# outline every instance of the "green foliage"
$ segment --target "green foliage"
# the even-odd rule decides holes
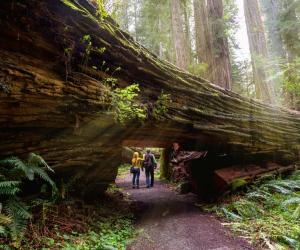
[[[104,0],[96,0],[97,2],[97,10],[96,14],[100,21],[101,21],[107,17],[108,17],[108,13],[106,12],[105,7],[103,1]]]
[[[72,9],[77,11],[81,11],[76,5],[69,0],[62,0],[60,1],[64,3],[64,4]]]
[[[109,78],[105,78],[103,81],[104,84],[111,89],[115,87],[118,81],[117,79],[112,77],[107,77]]]
[[[235,231],[247,236],[254,241],[258,241],[263,245],[271,246],[274,249],[281,247],[285,249],[291,248],[296,249],[300,249],[300,171],[297,171],[286,179],[277,179],[266,181],[250,188],[246,194],[237,198],[233,197],[233,202],[222,204],[213,208],[218,215],[226,217],[231,222],[230,225]]]
[[[56,185],[48,175],[45,170],[53,171],[39,155],[31,153],[26,162],[16,157],[11,157],[0,161],[0,195],[1,199],[0,208],[0,234],[10,237],[13,241],[15,246],[19,245],[28,221],[32,217],[28,210],[28,206],[17,196],[21,191],[22,182],[26,180],[33,181],[38,177],[52,187],[53,195],[56,191]]]
[[[154,104],[153,110],[152,111],[152,115],[155,119],[160,120],[164,119],[164,117],[166,114],[168,110],[168,106],[171,102],[170,94],[166,94],[162,91],[158,97],[157,101]]]
[[[188,71],[193,74],[197,76],[200,76],[201,77],[207,72],[208,68],[208,64],[204,63],[193,63],[188,66]]]
[[[123,178],[129,173],[131,165],[129,164],[123,164],[119,166],[118,171],[118,178]]]
[[[80,41],[82,45],[83,44],[85,47],[85,52],[86,56],[89,56],[92,48],[92,44],[91,37],[89,34],[85,34],[87,35],[84,35]]]
[[[112,94],[112,110],[116,121],[122,123],[120,124],[124,124],[127,122],[134,120],[144,121],[146,118],[146,112],[145,108],[140,105],[137,101],[136,99],[138,96],[138,92],[140,92],[139,85],[137,84],[133,84],[123,89],[117,88],[115,89]]]
[[[237,179],[232,182],[230,186],[231,186],[231,190],[234,191],[240,188],[241,187],[246,185],[247,183],[245,180],[240,178],[241,179]]]
[[[125,250],[127,241],[134,236],[134,232],[133,221],[132,217],[129,217],[121,215],[117,216],[105,218],[101,221],[95,222],[94,229],[85,234],[73,235],[69,235],[65,234],[60,236],[65,240],[61,243],[57,243],[49,238],[47,244],[49,248],[45,249],[52,249],[57,248],[67,250],[76,250],[105,249],[112,249]]]

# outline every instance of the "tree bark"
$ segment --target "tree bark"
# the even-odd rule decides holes
[[[187,43],[184,31],[183,26],[182,10],[180,0],[171,0],[171,11],[172,35],[175,54],[176,60],[176,66],[184,70],[187,70],[189,63],[188,52]]]
[[[255,85],[256,97],[264,102],[269,103],[274,103],[274,90],[272,85],[273,83],[268,78],[269,76],[265,66],[267,62],[268,58],[268,54],[265,35],[261,14],[258,2],[258,0],[244,0],[244,5],[245,17],[248,35],[251,57],[252,66]]]
[[[190,26],[189,13],[189,9],[188,2],[189,1],[185,0],[183,1],[182,2],[182,7],[184,18],[184,25],[185,39],[188,55],[187,53],[187,57],[188,65],[190,65],[192,61],[192,56],[191,39]]]
[[[223,4],[222,0],[208,0],[207,2],[209,17],[209,22],[211,34],[212,42],[213,65],[212,69],[213,77],[213,82],[218,85],[226,89],[231,89],[232,82],[231,75],[231,65],[230,61],[228,41],[225,32],[225,28],[223,16],[224,15],[223,10]]]
[[[203,77],[213,82],[213,78],[211,73],[212,71],[212,59],[213,57],[212,52],[211,35],[208,22],[208,16],[206,2],[205,0],[194,0],[193,2],[194,8],[195,30],[196,53],[198,63],[201,63],[206,65],[206,69],[205,73]]]
[[[286,54],[280,32],[279,21],[280,23],[280,13],[281,5],[279,1],[280,0],[260,0],[264,15],[266,16],[266,21],[265,21],[267,29],[267,31],[270,47],[269,52],[271,57],[276,60],[277,59],[284,59],[286,58]]]
[[[137,142],[147,147],[169,147],[174,142],[179,142],[191,151],[208,150],[212,154],[225,154],[244,162],[246,159],[258,161],[290,157],[290,162],[298,157],[300,141],[300,114],[281,108],[269,106],[243,97],[214,85],[203,79],[184,72],[173,65],[161,60],[138,44],[109,18],[96,19],[96,11],[84,0],[70,1],[66,2],[49,0],[41,1],[28,0],[22,4],[18,1],[0,1],[0,100],[0,158],[12,155],[24,157],[30,152],[39,153],[55,170],[58,177],[73,177],[78,179],[77,190],[84,195],[95,195],[104,190],[110,182],[114,181],[121,158],[121,150],[126,141]],[[104,80],[109,77],[118,77],[117,87],[123,87],[135,82],[141,87],[140,101],[145,105],[155,102],[162,91],[170,95],[172,100],[162,121],[156,121],[150,117],[143,125],[136,121],[122,126],[115,123],[110,110],[110,103],[107,99],[107,87]],[[82,64],[86,49],[81,40],[88,33],[91,37],[92,48],[86,66]],[[100,67],[105,60],[105,69]],[[105,52],[98,51],[105,46]],[[121,66],[121,71],[114,71]]]

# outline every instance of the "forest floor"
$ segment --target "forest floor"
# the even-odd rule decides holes
[[[123,175],[116,180],[117,186],[120,187],[124,195],[137,203],[141,207],[136,226],[137,238],[127,246],[128,250],[151,250],[155,249],[172,250],[202,250],[230,250],[254,249],[250,244],[243,239],[233,235],[233,233],[211,214],[203,212],[195,205],[198,201],[196,196],[191,194],[183,195],[178,194],[171,188],[169,184],[156,180],[154,187],[150,189],[146,188],[144,172],[141,172],[140,185],[140,189],[132,189],[130,173]]]

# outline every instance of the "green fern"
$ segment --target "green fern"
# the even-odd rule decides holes
[[[11,223],[12,222],[12,218],[8,216],[1,213],[0,214],[0,225],[7,225]]]
[[[20,185],[20,181],[0,181],[0,195],[4,195],[11,196],[16,195],[20,190],[18,186]]]
[[[297,171],[284,179],[279,178],[277,179],[266,180],[248,188],[249,190],[245,195],[240,194],[238,200],[234,199],[229,203],[222,204],[214,208],[217,214],[226,217],[230,222],[232,229],[238,232],[244,234],[253,240],[258,241],[265,245],[267,241],[274,246],[284,246],[284,249],[300,249],[300,195],[299,191],[300,183],[300,171]]]
[[[0,161],[0,197],[2,201],[0,211],[0,234],[11,237],[15,245],[20,245],[22,238],[22,236],[27,226],[27,222],[31,217],[28,206],[19,199],[17,195],[21,191],[20,188],[23,180],[27,180],[34,181],[37,177],[39,178],[52,187],[52,193],[57,190],[55,183],[49,176],[46,171],[54,172],[47,164],[41,156],[31,153],[28,157],[27,161],[23,161],[16,157],[10,157]]]

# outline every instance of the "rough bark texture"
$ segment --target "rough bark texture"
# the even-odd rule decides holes
[[[298,14],[296,13],[297,3],[299,7],[299,2],[292,0],[285,0],[281,2],[281,15],[280,22],[284,24],[284,28],[281,28],[280,33],[283,39],[287,53],[287,63],[293,63],[295,59],[300,58],[300,50],[299,46],[300,42],[300,29],[299,25],[295,25],[299,22]],[[284,89],[285,95],[285,103],[291,108],[296,110],[300,110],[300,103],[299,96],[290,90],[285,87]],[[299,65],[295,68],[291,67],[285,74],[287,79],[291,82],[295,82],[295,77],[297,78],[299,70]]]
[[[212,53],[211,34],[209,30],[208,20],[207,7],[205,2],[207,2],[204,0],[195,0],[193,1],[194,9],[195,31],[196,52],[197,56],[198,63],[202,63],[207,65],[207,69],[204,75],[204,77],[211,81],[213,80],[212,75],[212,57],[213,57]]]
[[[265,65],[268,58],[268,54],[265,35],[261,14],[258,2],[258,0],[244,0],[244,7],[246,23],[249,43],[251,55],[251,60],[252,64],[255,87],[256,97],[261,100],[268,103],[272,103],[274,98],[274,92],[272,84],[272,81],[268,80],[269,75],[267,73]]]
[[[272,159],[289,157],[291,161],[297,157],[300,141],[300,114],[285,109],[272,107],[240,96],[234,93],[220,88],[203,79],[191,75],[166,62],[162,61],[138,44],[127,34],[121,31],[110,18],[100,21],[95,16],[95,10],[85,1],[67,1],[51,0],[39,1],[28,0],[24,1],[0,1],[0,100],[0,154],[1,158],[10,155],[24,156],[30,152],[37,152],[55,169],[57,176],[74,176],[80,180],[78,186],[83,195],[95,195],[114,180],[121,157],[122,143],[130,145],[169,147],[174,140],[180,142],[188,149],[199,150],[203,149],[243,159]],[[105,76],[101,67],[102,61],[106,62],[108,73],[120,66],[123,70],[113,73],[119,80],[120,87],[136,82],[140,84],[142,101],[146,103],[155,101],[162,90],[171,95],[172,102],[165,117],[167,119],[161,122],[150,120],[143,125],[135,122],[123,127],[116,124],[108,110],[108,102],[105,87],[101,81]],[[87,33],[91,36],[92,48],[91,53],[86,58],[86,47],[80,42]],[[106,47],[105,53],[100,53],[98,48]]]
[[[260,3],[262,7],[263,12],[266,18],[266,21],[265,21],[268,34],[269,45],[270,47],[269,52],[273,59],[285,58],[286,56],[282,39],[280,32],[279,21],[280,23],[280,11],[281,5],[280,0],[260,0]]]
[[[185,33],[183,28],[183,24],[182,11],[180,0],[171,0],[171,9],[172,37],[175,54],[176,60],[176,64],[180,69],[187,70],[189,63],[189,54]]]
[[[232,82],[231,75],[231,66],[229,54],[229,49],[227,37],[225,33],[224,21],[223,16],[224,16],[223,9],[223,4],[222,0],[207,0],[207,5],[209,17],[209,25],[211,34],[212,44],[213,65],[212,69],[213,79],[212,77],[214,83],[226,89],[231,89]]]

